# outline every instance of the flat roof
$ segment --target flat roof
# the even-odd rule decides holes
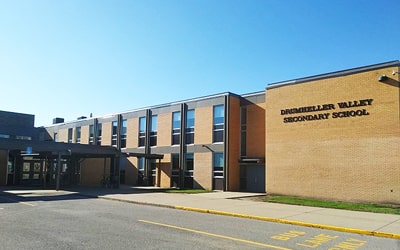
[[[301,78],[285,81],[278,82],[267,85],[266,90],[290,85],[298,84],[311,81],[319,80],[329,78],[344,76],[352,74],[364,72],[383,68],[391,67],[400,66],[400,61],[398,60],[394,60],[396,61],[391,61],[372,65],[359,67],[355,68],[338,71],[317,75]]]
[[[24,140],[10,139],[6,139],[0,138],[0,150],[15,150],[26,151],[29,146],[34,153],[58,153],[76,155],[76,154],[81,155],[85,157],[110,157],[119,155],[120,153],[115,147],[109,146],[89,145],[85,144],[65,143],[61,142],[45,141]]]

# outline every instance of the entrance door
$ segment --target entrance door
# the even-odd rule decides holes
[[[260,192],[264,193],[265,191],[265,166],[263,165],[249,165],[247,166],[246,167],[246,175],[247,173],[246,184],[247,184],[246,191],[253,192]]]
[[[42,161],[28,160],[30,161],[24,161],[23,163],[21,175],[21,182],[22,184],[33,185],[39,185],[41,184],[42,176]]]

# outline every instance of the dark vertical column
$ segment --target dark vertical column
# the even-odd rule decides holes
[[[186,143],[186,125],[187,109],[187,104],[181,104],[181,110],[180,108],[181,114],[181,128],[180,133],[181,131],[180,138],[180,145],[179,162],[179,166],[180,170],[179,175],[179,188],[184,188],[185,171],[185,167],[186,161],[185,163]]]
[[[225,95],[224,106],[224,169],[224,191],[227,191],[229,187],[229,124],[229,107],[230,103],[229,99],[229,95]]]
[[[145,145],[145,153],[146,155],[151,153],[150,144],[150,129],[151,123],[150,125],[151,119],[151,111],[152,110],[148,109],[146,111],[146,126]],[[145,160],[145,166],[144,175],[148,181],[147,180],[148,184],[152,177],[151,172],[151,168],[149,160],[146,157]]]
[[[61,164],[61,152],[58,152],[57,164],[57,168],[56,183],[56,191],[58,191],[60,186],[60,180]]]

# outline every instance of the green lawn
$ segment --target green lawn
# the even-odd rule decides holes
[[[360,203],[351,203],[331,201],[318,200],[303,198],[287,196],[267,196],[265,199],[266,202],[270,202],[288,204],[310,206],[317,207],[332,208],[348,210],[360,211],[380,213],[395,214],[400,214],[400,210],[399,206],[389,205],[372,204]]]

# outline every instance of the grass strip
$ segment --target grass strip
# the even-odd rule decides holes
[[[340,209],[356,211],[372,212],[377,213],[396,214],[400,214],[400,209],[394,205],[375,204],[361,203],[354,203],[333,201],[317,200],[313,199],[303,198],[288,196],[277,196],[271,195],[273,196],[267,196],[265,199],[266,202],[270,202],[286,204],[299,205],[318,207]]]

